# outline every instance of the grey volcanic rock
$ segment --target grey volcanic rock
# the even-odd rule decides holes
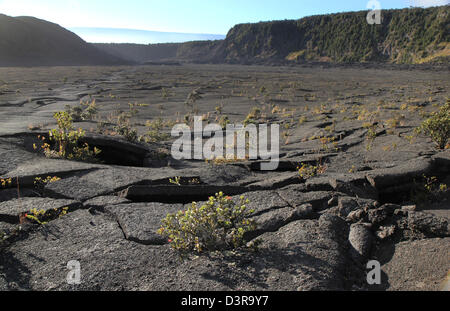
[[[282,199],[278,193],[274,191],[256,191],[254,192],[247,192],[242,195],[251,202],[247,203],[248,210],[255,210],[255,214],[261,214],[269,211],[278,209],[286,207],[291,207],[288,202]],[[234,202],[239,203],[241,195],[237,195],[232,198]]]
[[[369,255],[371,250],[373,239],[373,235],[367,224],[356,223],[358,224],[352,224],[350,228],[349,238],[348,239],[352,248],[351,249],[351,253],[353,257],[358,260],[362,260],[366,259]]]
[[[442,217],[438,217],[428,213],[420,212],[409,211],[407,221],[409,229],[413,231],[417,231],[435,237],[448,237],[450,234],[448,227],[449,224],[448,219]]]
[[[395,210],[400,208],[402,207],[397,205],[391,204],[386,204],[378,208],[369,210],[367,213],[369,222],[375,225],[379,225],[386,221],[387,220],[393,215]]]
[[[354,223],[358,222],[362,220],[366,220],[364,219],[367,218],[367,211],[363,209],[357,209],[349,213],[346,219],[351,222]]]
[[[29,187],[34,186],[34,179],[39,176],[45,177],[49,176],[53,177],[54,176],[61,177],[76,173],[92,171],[103,167],[100,165],[78,162],[56,159],[47,159],[44,157],[38,157],[31,161],[25,161],[21,163],[13,170],[9,171],[2,176],[5,177],[18,177],[21,185]]]
[[[263,233],[270,232],[274,232],[293,221],[297,220],[306,219],[313,219],[315,215],[314,216],[313,208],[311,204],[305,204],[294,208],[290,207],[286,207],[268,211],[256,216],[252,217],[253,220],[255,220],[257,226],[257,230],[248,234],[247,236],[248,238],[255,237]]]
[[[321,191],[311,192],[302,192],[304,188],[300,185],[292,185],[283,188],[277,191],[278,194],[293,207],[302,205],[308,203],[312,205],[315,211],[319,211],[328,208],[328,202],[333,196],[332,192]]]
[[[396,227],[395,225],[391,225],[389,226],[384,226],[380,227],[378,231],[377,230],[376,235],[379,239],[383,240],[387,238],[392,236],[395,233]]]
[[[305,182],[306,190],[309,191],[333,191],[333,187],[331,186],[329,178],[325,177],[317,177],[309,179]]]
[[[350,196],[366,199],[378,200],[379,196],[377,189],[371,185],[364,179],[357,180],[351,181],[343,181],[338,179],[334,181],[333,180],[332,185],[334,190],[339,192],[344,193]]]
[[[99,196],[103,196],[117,192],[139,182],[150,182],[153,180],[161,180],[165,179],[167,183],[169,178],[183,174],[169,168],[159,169],[124,167],[112,167],[104,169],[95,170],[73,176],[47,185],[45,189],[54,195],[67,198],[71,198],[83,201]]]
[[[336,290],[344,288],[345,268],[348,259],[336,229],[343,225],[335,220],[324,222],[310,220],[302,220],[291,223],[274,233],[267,233],[260,237],[263,241],[260,252],[244,254],[219,254],[180,262],[178,255],[167,246],[148,246],[125,240],[118,224],[100,215],[95,216],[84,210],[79,210],[53,222],[25,239],[18,241],[0,254],[1,289],[66,290],[70,289],[85,290],[230,290],[236,289],[247,290]],[[81,265],[82,285],[72,287],[66,283],[67,263],[71,260],[78,260]]]
[[[0,190],[0,202],[7,201],[18,198],[19,197],[23,198],[24,197],[37,197],[38,193],[34,190],[25,188],[26,189],[19,189],[19,194],[17,189],[15,188],[10,188],[12,189],[8,189]]]
[[[292,184],[296,184],[299,180],[298,172],[277,172],[272,174],[273,176],[269,179],[259,180],[253,183],[246,185],[251,189],[276,189],[284,187]]]
[[[450,238],[433,238],[424,240],[410,241],[405,241],[397,244],[390,260],[386,263],[382,265],[382,279],[383,289],[391,291],[435,291],[444,290],[445,283],[448,282],[448,272],[450,264],[449,258],[450,250]]]
[[[342,243],[339,230],[345,225],[336,218],[330,218],[325,221],[301,220],[290,223],[274,233],[266,233],[260,237],[263,241],[260,258],[255,258],[254,266],[263,268],[266,274],[265,279],[269,289],[282,290],[332,290],[344,287],[344,275],[345,265],[348,260],[345,250],[341,247]],[[273,266],[272,262],[277,264]]]
[[[40,157],[38,155],[28,152],[14,144],[10,140],[2,139],[0,137],[0,176],[4,175],[10,171],[12,171],[20,165],[20,164],[30,162],[36,161]],[[15,177],[18,175],[10,175]]]
[[[415,178],[421,178],[424,174],[427,175],[432,171],[433,165],[433,160],[429,157],[422,157],[420,158],[414,159],[407,162],[399,165],[393,168],[385,169],[380,169],[372,171],[367,174],[367,178],[373,187],[377,188],[378,190],[400,185],[405,183],[409,183]]]
[[[133,277],[133,266],[140,265],[149,258],[149,253],[145,254],[145,250],[136,250],[135,246],[123,238],[123,234],[116,222],[110,221],[101,216],[93,216],[86,210],[78,210],[47,225],[31,235],[27,239],[19,240],[6,250],[2,250],[0,254],[0,269],[3,280],[0,284],[3,290],[15,289],[26,290],[73,290],[74,288],[66,283],[67,269],[67,263],[72,260],[77,260],[81,263],[82,283],[78,288],[82,290],[117,289],[127,288]],[[136,252],[140,252],[142,260],[134,263],[130,259],[137,259]],[[149,267],[148,272],[153,268]]]
[[[370,199],[366,199],[349,197],[340,197],[339,200],[338,206],[340,215],[344,217],[346,217],[352,212],[359,209],[369,209],[375,207],[377,203],[376,201]]]
[[[92,209],[102,208],[106,206],[121,204],[127,203],[131,203],[131,201],[127,200],[127,199],[116,196],[100,196],[86,201],[82,204],[87,208],[94,208]]]
[[[118,222],[123,231],[125,236],[128,240],[148,245],[158,245],[167,243],[166,239],[157,233],[157,231],[161,226],[161,221],[170,213],[175,213],[184,209],[182,204],[143,203],[135,203],[133,204],[122,204],[104,207],[106,212],[113,215]]]
[[[217,166],[208,166],[206,170],[202,170],[202,181],[207,184],[214,185],[229,185],[231,184],[238,185],[247,178],[251,175],[247,168],[233,165],[225,166],[219,165]]]
[[[57,200],[49,198],[31,197],[25,197],[27,198],[16,199],[0,203],[0,217],[11,217],[18,216],[22,213],[28,212],[32,209],[43,210],[47,211],[53,209],[59,209],[64,207],[68,207],[71,209],[77,209],[82,207],[82,203],[77,201],[71,200],[64,200],[66,199]]]

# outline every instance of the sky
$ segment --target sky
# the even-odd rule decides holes
[[[329,0],[312,1],[308,0],[0,0],[0,13],[12,16],[32,16],[56,23],[66,28],[83,27],[119,28],[168,32],[189,33],[226,34],[230,28],[237,24],[272,20],[297,19],[305,16],[350,11],[358,11],[367,9],[368,0],[347,0],[343,1]],[[414,6],[420,6],[424,7],[450,4],[450,0],[379,0],[382,9],[399,8]]]

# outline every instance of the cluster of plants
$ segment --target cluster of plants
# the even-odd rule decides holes
[[[307,123],[307,117],[303,115],[303,116],[300,117],[298,123],[299,125],[303,125],[306,121]]]
[[[227,125],[231,123],[231,122],[228,116],[225,115],[220,118],[218,122],[219,122],[219,125],[223,128],[221,129],[226,129]]]
[[[447,99],[446,103],[437,111],[432,113],[430,117],[422,122],[422,124],[416,130],[416,134],[423,134],[429,136],[437,145],[441,149],[448,148],[448,141],[450,137],[450,99]]]
[[[127,111],[118,110],[108,117],[108,122],[114,125],[111,133],[107,128],[107,124],[105,122],[101,122],[98,126],[100,132],[105,133],[112,135],[119,135],[123,137],[130,142],[134,142],[138,140],[138,132],[134,127],[134,123],[132,122],[132,118],[139,113],[139,108],[149,106],[146,104],[130,103],[128,104],[129,108]]]
[[[69,209],[68,207],[63,207],[65,208],[56,208],[48,210],[39,210],[36,208],[31,209],[29,212],[25,213],[24,217],[29,221],[40,225],[44,225],[48,223],[49,221],[62,217],[67,214]]]
[[[131,117],[128,113],[123,112],[122,113],[118,115],[116,124],[113,128],[115,132],[119,135],[123,137],[128,141],[132,142],[137,141],[138,137],[138,133],[136,129],[132,127],[131,121]]]
[[[243,159],[239,158],[234,154],[230,154],[223,156],[217,156],[212,159],[207,159],[206,158],[205,163],[210,163],[214,165],[219,165],[230,164],[234,163],[243,162],[249,160],[249,157],[248,152]]]
[[[171,95],[171,94],[167,89],[163,87],[161,90],[161,97],[164,99],[168,100]]]
[[[319,151],[325,151],[327,152],[332,150],[333,151],[339,151],[338,144],[337,140],[336,142],[336,137],[332,136],[322,136],[324,137],[320,137],[319,140],[321,144]]]
[[[200,253],[209,251],[230,250],[242,247],[246,244],[244,237],[246,233],[256,230],[256,224],[251,218],[255,211],[248,208],[249,200],[242,196],[239,199],[238,204],[234,202],[231,197],[227,196],[221,192],[213,196],[203,205],[193,202],[187,210],[179,212],[175,214],[168,214],[166,218],[162,220],[162,225],[158,232],[161,235],[167,238],[172,248],[182,253],[196,252]]]
[[[254,107],[251,111],[247,116],[243,122],[244,126],[246,126],[250,124],[256,124],[257,122],[261,117],[261,109]]]
[[[327,169],[327,166],[322,164],[312,165],[304,163],[301,164],[301,165],[297,167],[298,172],[301,179],[306,180],[311,178],[325,173]]]
[[[163,132],[163,130],[166,125],[162,119],[163,118],[157,118],[156,120],[152,121],[147,121],[146,124],[147,132],[140,139],[140,141],[151,142],[157,142],[166,140],[170,138],[171,136],[167,133]],[[171,124],[166,124],[170,127]]]
[[[181,186],[181,177],[175,177],[172,179],[173,178],[169,178],[169,183],[174,185]]]
[[[439,201],[442,195],[448,192],[448,185],[440,182],[438,178],[434,176],[430,177],[423,175],[422,179],[418,181],[414,179],[414,185],[411,189],[410,197],[412,201],[416,204],[420,206],[426,204],[430,202]]]
[[[377,137],[377,133],[378,125],[376,122],[368,127],[368,130],[366,136],[367,143],[366,148],[367,151],[370,151],[374,142]]]
[[[36,189],[38,193],[42,195],[44,194],[45,186],[51,183],[57,182],[58,181],[62,179],[56,176],[47,176],[46,178],[36,177],[34,180],[34,184]]]
[[[191,112],[193,113],[197,113],[198,112],[198,108],[196,106],[196,102],[201,99],[202,99],[201,92],[198,91],[200,90],[194,90],[190,93],[189,93],[185,102],[186,105],[191,108]]]
[[[38,136],[38,137],[43,143],[41,148],[46,156],[50,158],[65,158],[70,160],[89,161],[95,161],[95,157],[102,151],[95,147],[92,151],[87,143],[81,144],[80,139],[85,136],[85,132],[81,129],[74,129],[72,117],[65,111],[54,113],[54,119],[56,120],[58,128],[52,129],[49,133],[49,138]],[[34,144],[33,148],[37,151],[38,147]]]
[[[10,178],[6,178],[8,179],[0,179],[0,185],[3,189],[4,188],[11,186],[12,182],[12,179]]]
[[[74,107],[72,107],[69,105],[66,106],[66,111],[70,116],[74,122],[76,122],[93,119],[94,117],[98,112],[95,99],[91,102],[87,101],[87,102],[80,101],[79,105]]]

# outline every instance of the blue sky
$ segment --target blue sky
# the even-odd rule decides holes
[[[137,29],[170,32],[193,33],[226,34],[231,27],[238,23],[285,19],[296,19],[310,15],[348,11],[366,10],[368,0],[347,0],[343,1],[331,0],[310,1],[306,0],[127,0],[0,0],[0,13],[13,16],[33,16],[57,23],[66,28],[77,27],[93,27]],[[449,4],[450,0],[379,0],[383,9],[394,8],[402,8],[412,6],[428,6]]]

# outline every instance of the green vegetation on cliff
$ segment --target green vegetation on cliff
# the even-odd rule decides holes
[[[233,27],[228,34],[224,46],[224,57],[228,61],[283,59],[295,61],[322,61],[345,62],[383,61],[399,63],[449,62],[450,46],[449,42],[450,6],[442,6],[433,8],[423,9],[419,8],[396,10],[382,10],[382,25],[369,25],[366,20],[367,11],[315,16],[308,17],[298,20],[265,22],[254,24],[243,24]]]

